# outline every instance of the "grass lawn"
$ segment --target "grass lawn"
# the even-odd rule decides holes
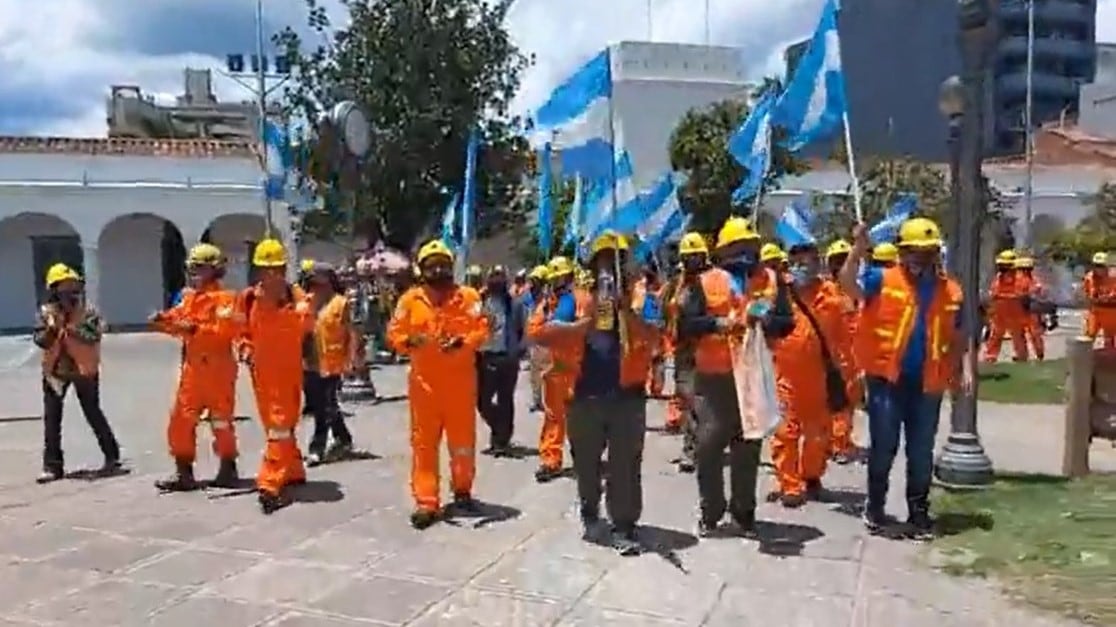
[[[1027,404],[1064,404],[1067,363],[1063,358],[1041,362],[1032,361],[1023,363],[1003,362],[995,364],[981,364],[979,371],[979,385],[978,392],[979,400],[995,402]]]
[[[949,574],[992,577],[1014,595],[1040,607],[1096,625],[1116,625],[1116,475],[1097,474],[1083,479],[1070,481],[1054,477],[1032,476],[1000,477],[988,490],[968,492],[935,491],[934,506],[942,536],[932,542],[932,562]]]

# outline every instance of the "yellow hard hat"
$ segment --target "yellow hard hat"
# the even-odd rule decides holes
[[[434,239],[425,244],[419,249],[416,260],[419,265],[423,264],[430,258],[436,256],[441,256],[446,258],[451,261],[454,259],[453,253],[447,245],[440,239]],[[469,274],[473,274],[475,268],[475,274],[481,274],[479,266],[470,266],[468,270]]]
[[[899,232],[898,245],[901,249],[907,247],[916,248],[942,248],[942,239],[939,226],[932,220],[922,217],[916,217],[905,221],[900,227]]]
[[[838,239],[830,244],[826,252],[826,258],[850,254],[852,250],[851,244],[847,241],[842,239]]]
[[[1014,265],[1017,259],[1017,255],[1015,251],[1011,250],[1003,250],[997,254],[995,261],[996,265]]]
[[[266,239],[259,242],[255,248],[252,259],[252,265],[259,267],[281,267],[287,265],[287,253],[284,246],[280,241],[273,239]]]
[[[225,260],[219,248],[209,243],[200,243],[191,248],[187,256],[187,265],[194,266],[200,266],[204,265],[211,266],[215,266],[222,265]]]
[[[760,251],[760,258],[761,262],[775,261],[783,259],[784,252],[776,243],[768,243],[763,245]]]
[[[575,271],[573,265],[567,257],[558,256],[551,259],[546,268],[547,274],[549,279],[554,279],[569,275]]]
[[[536,265],[527,275],[528,279],[538,280],[547,281],[550,273],[547,265]]]
[[[613,231],[605,231],[594,240],[591,247],[591,255],[595,255],[600,252],[607,250],[625,251],[629,250],[629,244],[627,238]]]
[[[81,277],[77,272],[64,263],[56,263],[49,268],[46,274],[45,282],[48,289],[63,281],[69,280],[80,281]]]
[[[742,241],[760,240],[760,235],[754,228],[750,221],[741,217],[734,216],[727,219],[718,234],[716,247],[721,248],[734,243]]]
[[[877,245],[873,248],[872,255],[872,260],[885,263],[896,262],[898,259],[898,248],[892,243],[886,242]]]
[[[1098,252],[1093,255],[1092,260],[1092,265],[1108,265],[1108,260],[1107,253],[1103,252]]]
[[[308,273],[312,271],[315,263],[313,259],[308,258],[301,260],[300,265],[300,270],[304,273]]]
[[[709,252],[708,247],[704,238],[699,232],[688,232],[681,239],[679,245],[679,255],[708,254]]]
[[[1019,257],[1015,262],[1015,268],[1020,269],[1033,269],[1035,265],[1034,259],[1030,257]]]

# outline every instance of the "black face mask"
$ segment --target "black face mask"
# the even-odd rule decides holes
[[[57,301],[63,305],[73,307],[80,303],[81,295],[77,292],[61,292],[57,294]]]
[[[757,263],[755,255],[749,252],[745,251],[734,256],[724,260],[721,264],[722,268],[738,277],[744,277],[750,274]]]
[[[697,256],[682,258],[683,272],[690,275],[695,274],[701,271],[705,268],[706,263],[704,259]]]

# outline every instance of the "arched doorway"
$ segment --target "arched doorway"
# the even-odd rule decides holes
[[[55,263],[65,263],[84,274],[84,255],[80,236],[72,225],[55,215],[39,213],[21,213],[0,220],[0,285],[5,286],[0,292],[0,330],[11,331],[28,329],[33,325],[37,303],[41,303],[45,295],[45,271]]]
[[[98,240],[98,258],[100,269],[99,305],[106,320],[112,325],[122,327],[139,327],[145,325],[150,314],[166,307],[175,293],[183,287],[185,253],[182,235],[174,224],[159,215],[136,213],[117,217],[104,226]]]
[[[266,221],[261,215],[235,213],[223,215],[213,220],[203,233],[201,240],[218,246],[228,258],[228,268],[226,276],[226,286],[232,289],[240,289],[250,284],[252,279],[251,255],[257,242],[262,239],[266,229]]]

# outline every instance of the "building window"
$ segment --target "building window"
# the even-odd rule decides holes
[[[56,263],[65,263],[84,277],[84,262],[79,236],[31,236],[34,282],[36,293],[37,302],[41,303],[45,301],[46,291],[44,279],[48,268]]]

